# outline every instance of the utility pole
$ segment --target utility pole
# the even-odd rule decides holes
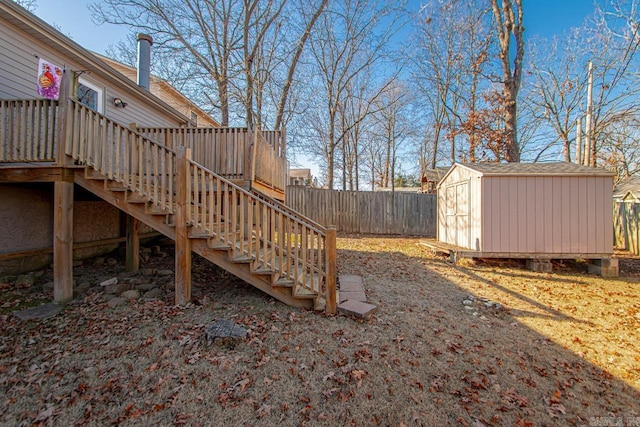
[[[589,60],[588,77],[587,98],[586,121],[586,136],[585,141],[586,155],[585,164],[591,166],[595,166],[596,162],[596,158],[595,141],[593,140],[592,109],[592,97],[593,81],[592,62]]]
[[[579,165],[582,164],[582,151],[581,128],[581,118],[578,118],[576,122],[576,144],[575,159],[575,163]]]

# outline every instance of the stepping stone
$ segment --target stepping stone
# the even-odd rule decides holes
[[[368,301],[367,300],[365,293],[363,290],[354,291],[344,290],[341,289],[339,295],[340,299],[340,303],[341,302],[348,300],[364,302]]]
[[[43,319],[51,317],[62,311],[62,306],[54,302],[52,302],[43,305],[15,312],[13,314],[20,319],[24,321],[36,319]]]
[[[360,318],[366,318],[370,316],[375,312],[376,308],[374,305],[359,301],[348,300],[343,302],[338,305],[338,309],[340,313],[349,315],[353,315]]]

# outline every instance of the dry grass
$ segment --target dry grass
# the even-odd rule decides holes
[[[456,267],[432,255],[414,239],[353,238],[343,237],[338,240],[340,273],[363,275],[370,302],[379,306],[376,315],[366,322],[291,309],[196,259],[194,277],[201,285],[198,304],[181,310],[163,302],[132,302],[126,307],[109,308],[99,292],[91,292],[69,304],[61,314],[49,320],[22,323],[11,315],[0,316],[1,337],[0,350],[0,423],[7,425],[102,425],[106,424],[139,425],[410,425],[586,425],[607,422],[640,423],[640,362],[638,352],[640,313],[639,259],[624,261],[622,278],[605,280],[584,273],[580,265],[557,266],[560,270],[552,274],[533,273],[508,263],[479,263]],[[232,319],[250,330],[249,338],[232,349],[206,345],[200,338],[206,325],[218,318]],[[2,290],[2,302],[9,307],[18,299],[51,297],[36,286],[31,290]],[[94,283],[113,272],[90,273],[89,269],[79,268],[80,279]],[[152,258],[153,268],[171,267],[171,259]],[[482,297],[504,305],[504,309],[486,308]],[[477,297],[468,309],[461,302],[471,294]]]

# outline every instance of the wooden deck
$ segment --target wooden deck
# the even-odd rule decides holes
[[[35,104],[47,113],[33,113],[33,103],[19,100],[0,100],[0,183],[53,182],[53,243],[54,299],[62,303],[73,296],[73,236],[74,184],[81,187],[127,214],[127,268],[137,269],[140,222],[176,241],[175,297],[177,305],[183,305],[191,299],[191,253],[195,252],[270,295],[292,306],[322,309],[331,314],[336,314],[336,229],[322,227],[275,201],[254,194],[254,189],[242,186],[247,181],[265,181],[265,176],[284,180],[284,170],[268,171],[268,167],[279,168],[284,158],[284,143],[255,134],[252,144],[248,141],[238,155],[254,154],[241,162],[225,163],[224,176],[210,169],[218,155],[223,159],[230,154],[228,141],[201,152],[201,163],[193,159],[192,148],[182,145],[172,148],[108,118],[71,99],[59,103]],[[51,137],[50,126],[38,122],[59,116],[55,138]],[[255,155],[257,145],[263,145],[260,157]],[[266,162],[260,174],[258,157]],[[270,186],[277,189],[285,187],[273,181]],[[196,136],[195,132],[184,132],[180,135]],[[214,132],[204,132],[214,140]],[[277,198],[278,192],[269,194]]]

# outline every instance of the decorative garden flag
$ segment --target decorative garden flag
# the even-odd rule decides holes
[[[38,67],[37,90],[38,94],[48,99],[52,99],[57,100],[59,96],[59,90],[63,72],[61,68],[41,58],[40,57]]]

